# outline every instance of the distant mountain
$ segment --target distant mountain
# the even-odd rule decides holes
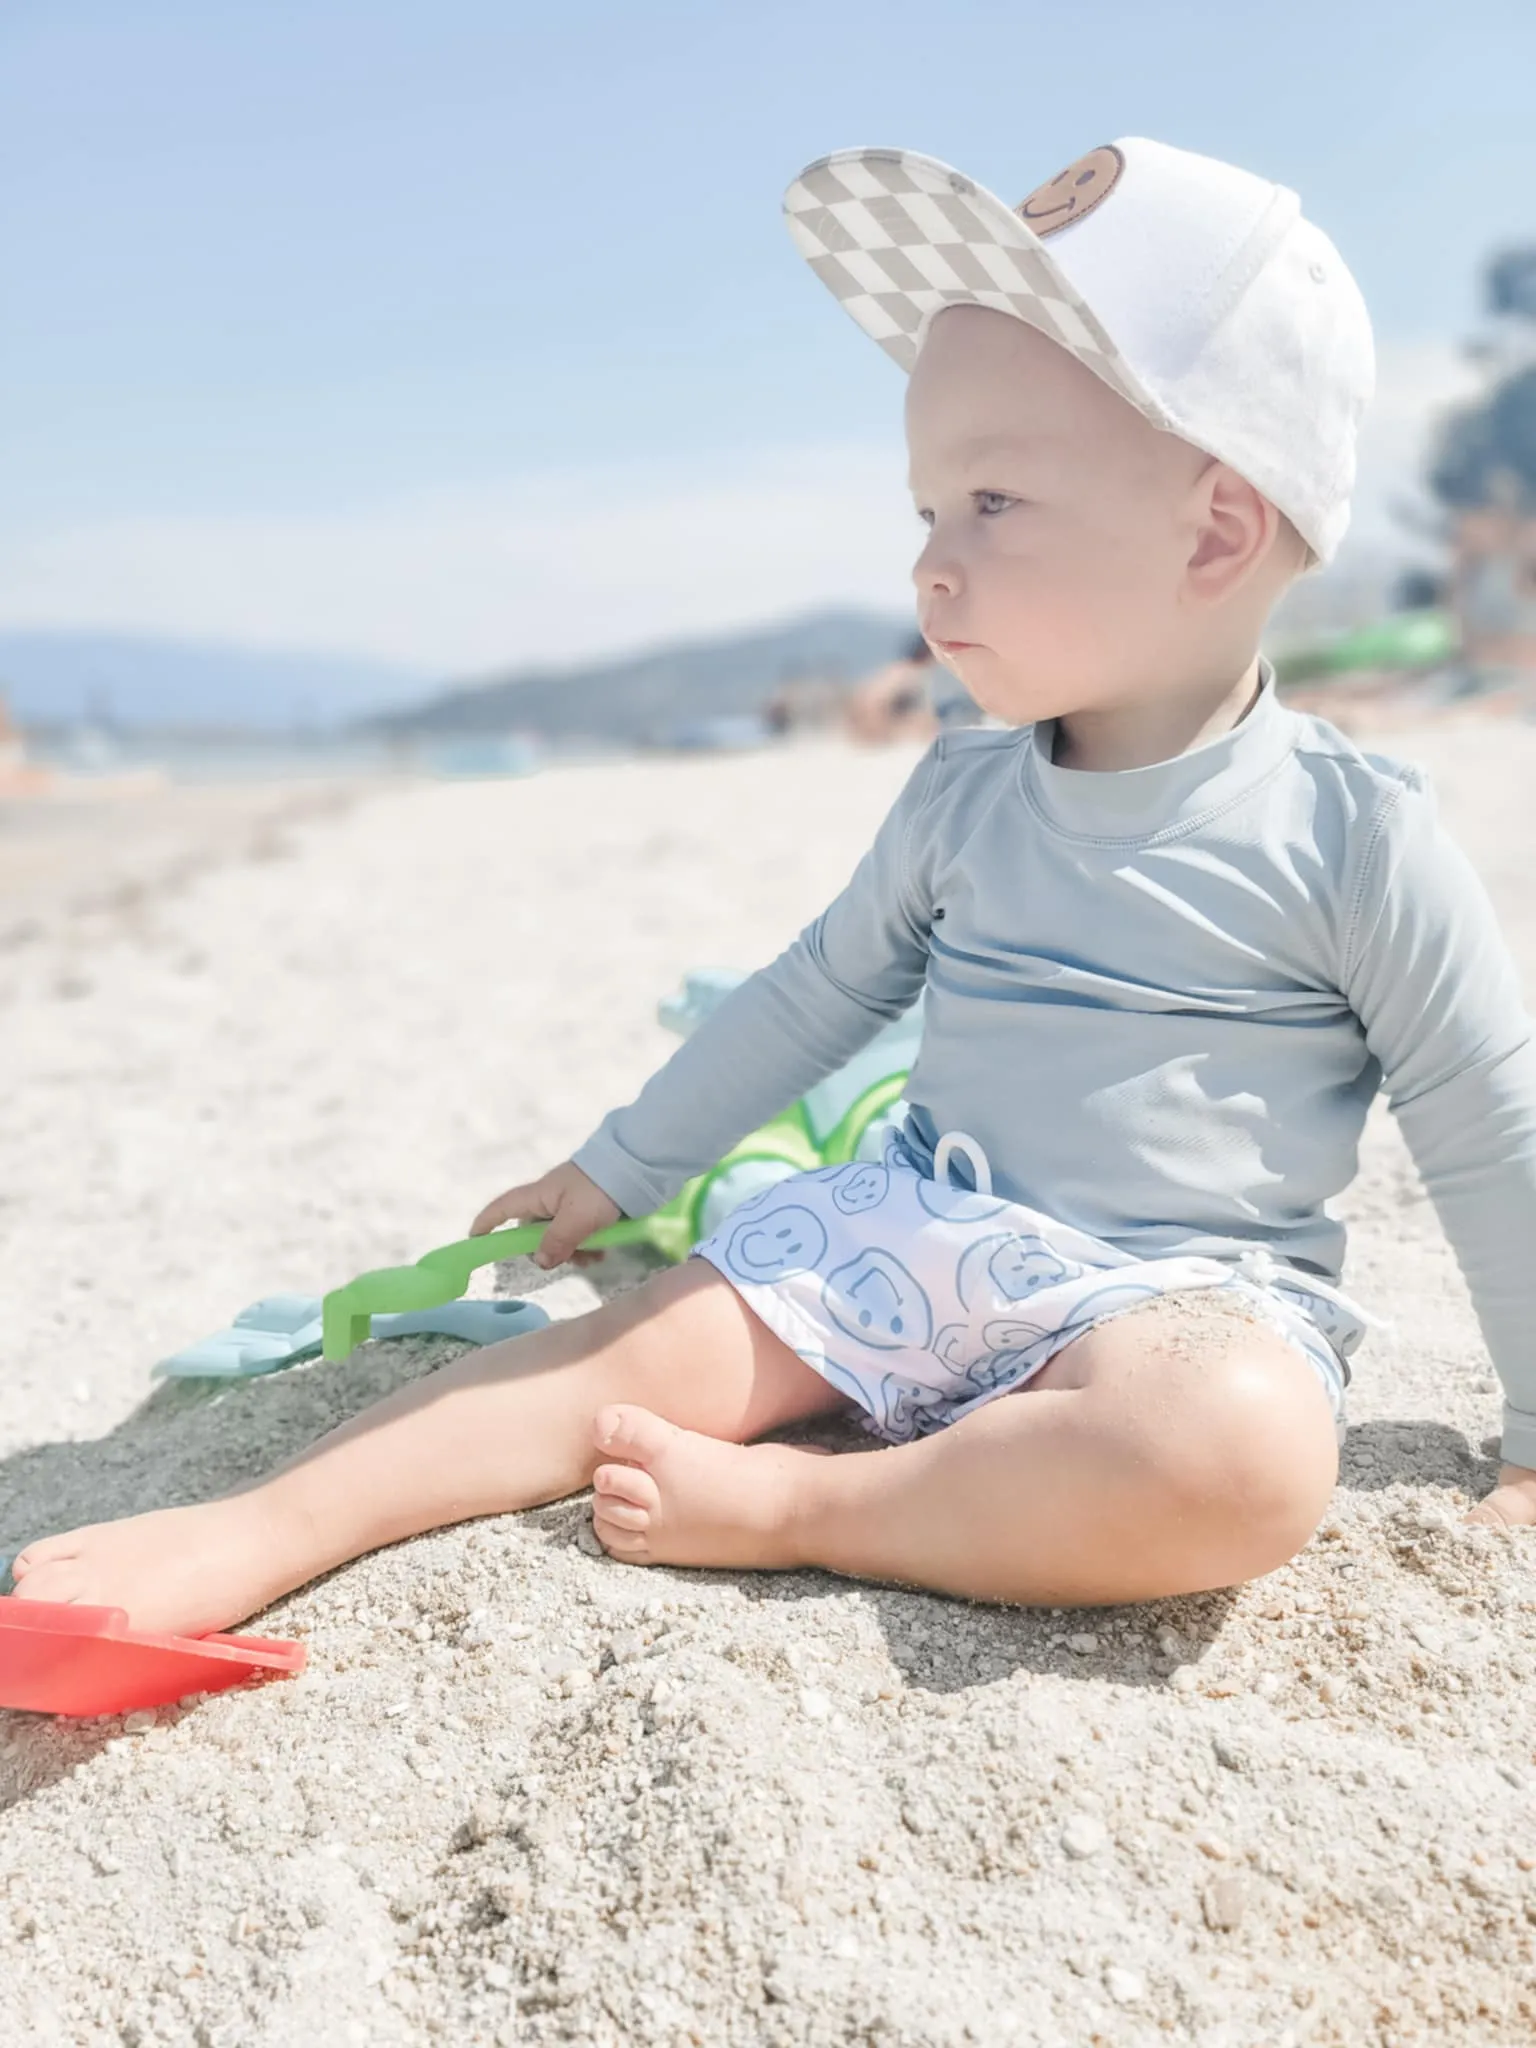
[[[433,684],[430,675],[369,660],[298,651],[272,651],[124,634],[0,630],[0,693],[23,726],[67,725],[81,719],[122,728],[236,729],[279,733],[299,726],[329,731],[362,715],[416,699]]]
[[[796,680],[834,681],[850,686],[868,670],[893,658],[914,634],[912,619],[837,609],[814,613],[766,628],[669,644],[616,660],[563,668],[535,667],[454,686],[409,709],[395,709],[359,721],[367,731],[401,737],[526,733],[561,740],[585,738],[631,742],[666,740],[702,723],[758,713],[780,687]]]
[[[523,732],[549,739],[628,743],[672,739],[692,727],[757,713],[782,685],[799,680],[848,685],[901,650],[914,630],[910,619],[849,610],[829,610],[746,631],[672,643],[592,664],[522,668],[473,682],[435,688],[432,677],[379,662],[298,651],[273,651],[125,634],[0,630],[0,695],[23,727],[67,726],[82,720],[124,730],[369,733],[387,737],[452,737]]]

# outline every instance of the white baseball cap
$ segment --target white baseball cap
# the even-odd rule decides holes
[[[956,302],[985,305],[1020,318],[1067,349],[1153,423],[1231,465],[1289,517],[1321,561],[1331,559],[1348,525],[1358,423],[1375,385],[1370,319],[1358,287],[1329,238],[1302,216],[1295,192],[1223,162],[1145,138],[1127,137],[1094,149],[1012,207],[946,163],[902,149],[853,148],[816,160],[791,183],[784,202],[790,233],[812,267],[852,316],[903,369],[911,370],[935,313]]]

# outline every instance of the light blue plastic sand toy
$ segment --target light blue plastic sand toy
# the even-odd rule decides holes
[[[152,1377],[233,1378],[267,1374],[322,1353],[322,1300],[308,1296],[278,1295],[267,1297],[242,1311],[229,1327],[162,1360],[152,1368]],[[514,1299],[458,1300],[404,1313],[374,1315],[369,1333],[374,1340],[418,1334],[442,1334],[481,1346],[547,1326],[550,1316],[534,1304]]]

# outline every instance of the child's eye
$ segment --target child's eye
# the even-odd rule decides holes
[[[976,509],[982,516],[995,516],[1022,502],[1011,494],[989,490],[977,490],[969,494]],[[935,521],[935,514],[930,508],[917,507],[917,516],[925,526],[932,527]]]

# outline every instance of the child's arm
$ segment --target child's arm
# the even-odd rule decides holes
[[[646,1215],[672,1197],[689,1178],[713,1165],[732,1145],[834,1071],[915,1000],[925,982],[931,902],[916,827],[940,758],[941,740],[919,762],[844,891],[779,957],[736,988],[648,1082],[634,1102],[611,1113],[560,1172],[574,1168],[628,1216]]]
[[[1490,1357],[1504,1385],[1503,1467],[1498,1488],[1477,1513],[1479,1519],[1536,1524],[1536,1046],[1516,972],[1487,895],[1465,855],[1438,822],[1431,793],[1416,786],[1396,794],[1372,834],[1352,888],[1344,947],[1343,991],[1365,1027],[1369,1049],[1380,1063],[1389,1099],[1469,1285]]]

